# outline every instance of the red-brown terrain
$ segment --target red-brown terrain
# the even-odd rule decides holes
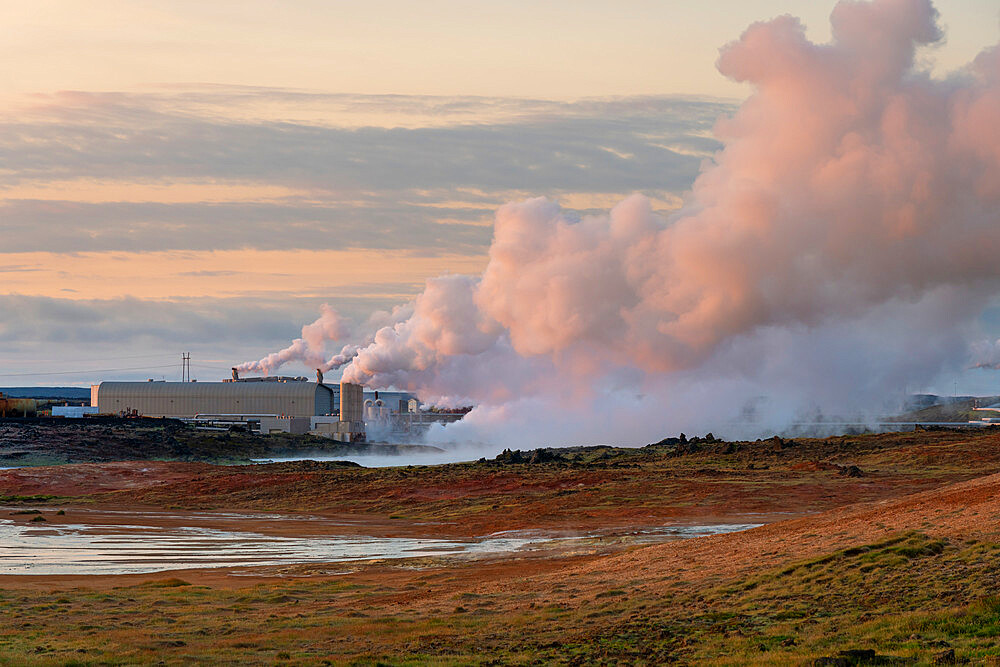
[[[667,442],[639,449],[586,448],[511,455],[469,464],[373,469],[306,462],[248,466],[161,462],[82,464],[0,471],[0,493],[11,508],[38,508],[53,526],[123,510],[121,522],[151,521],[143,512],[170,510],[154,521],[184,524],[186,513],[220,514],[216,524],[292,534],[316,531],[306,520],[280,527],[231,516],[242,511],[344,519],[341,531],[365,534],[472,537],[508,530],[599,532],[600,538],[473,560],[445,556],[394,561],[288,565],[115,576],[0,576],[0,660],[46,664],[152,661],[309,664],[638,663],[802,664],[825,656],[839,665],[901,659],[919,664],[954,658],[983,663],[1000,652],[988,628],[1000,626],[1000,566],[1000,436],[992,431],[940,431],[723,444],[715,441]],[[767,524],[745,532],[644,545],[628,537],[636,528],[717,522]],[[31,521],[26,515],[8,515],[11,521]],[[110,628],[97,635],[83,628]]]

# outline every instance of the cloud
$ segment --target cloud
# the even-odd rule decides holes
[[[480,209],[434,208],[406,205],[373,199],[362,205],[324,205],[313,202],[265,203],[84,203],[69,201],[8,200],[0,203],[0,227],[6,238],[0,253],[43,251],[54,252],[257,249],[308,249],[367,248],[380,249],[447,248],[450,252],[481,253],[489,238],[489,230],[479,221],[483,214]]]
[[[474,187],[486,190],[536,188],[569,190],[607,189],[684,189],[698,169],[698,158],[667,149],[665,142],[707,150],[717,145],[704,135],[726,106],[712,102],[667,98],[612,100],[574,104],[548,103],[547,114],[529,111],[540,103],[523,102],[527,111],[519,117],[493,121],[488,118],[439,127],[336,127],[276,120],[233,121],[210,115],[182,114],[161,106],[160,98],[76,93],[29,116],[0,122],[0,183],[14,184],[43,179],[121,179],[214,178],[292,184],[313,189],[398,190],[446,187]],[[399,104],[392,96],[369,99],[369,104]],[[478,101],[479,107],[488,112],[489,101]],[[495,102],[517,106],[518,99]]]
[[[689,98],[654,97],[585,100],[571,103],[512,99],[326,95],[268,89],[205,87],[196,90],[148,93],[67,93],[40,97],[0,122],[0,228],[6,240],[1,252],[245,248],[425,248],[480,254],[489,243],[489,212],[507,199],[542,193],[620,195],[639,190],[664,199],[677,199],[689,186],[702,160],[720,146],[708,133],[717,116],[731,107],[722,102]],[[212,184],[239,186],[244,198],[230,201],[158,201],[155,189],[196,184],[203,190]],[[133,186],[150,200],[114,201],[114,188],[123,193]],[[372,120],[370,125],[336,125],[337,114]],[[258,198],[245,192],[255,184],[268,193]],[[274,187],[289,188],[295,195],[274,196]],[[285,116],[309,108],[306,119]],[[87,183],[102,184],[90,196]],[[45,199],[35,195],[47,187]]]
[[[232,361],[240,361],[240,354],[225,355],[226,349],[257,350],[262,345],[281,343],[300,331],[302,320],[318,309],[323,300],[318,298],[288,299],[273,295],[255,298],[152,300],[133,298],[111,299],[68,299],[7,294],[0,296],[0,340],[8,351],[19,345],[71,346],[73,356],[85,356],[89,346],[113,346],[139,341],[151,349],[179,349],[185,346],[211,347]],[[348,319],[364,320],[373,310],[390,308],[397,299],[368,295],[338,300],[338,306]]]

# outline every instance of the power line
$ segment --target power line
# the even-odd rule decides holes
[[[149,370],[167,368],[176,368],[176,363],[164,365],[124,368],[102,369],[90,369],[75,371],[43,372],[8,374],[0,374],[0,377],[21,377],[42,376],[65,375],[70,375],[88,373],[102,373],[141,370]]]
[[[190,365],[194,368],[199,369],[205,370],[203,369],[218,370],[227,371],[231,370],[231,366],[220,366],[207,364],[197,363],[193,363]]]
[[[160,354],[149,354],[126,356],[119,356],[103,358],[77,359],[77,360],[85,363],[94,362],[114,360],[139,359],[158,359],[168,357],[174,357],[176,353],[162,353]],[[60,363],[64,360],[54,359],[31,359],[23,362],[26,363],[40,364],[47,363]]]

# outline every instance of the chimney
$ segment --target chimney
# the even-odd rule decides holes
[[[317,383],[319,384],[323,384],[324,380],[324,376],[322,370],[320,369],[316,369]]]

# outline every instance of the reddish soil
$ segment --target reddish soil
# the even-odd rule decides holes
[[[289,643],[347,663],[359,656],[370,662],[383,655],[414,656],[414,662],[455,654],[465,657],[500,646],[519,648],[522,635],[544,660],[560,654],[560,643],[596,642],[595,665],[604,660],[602,637],[623,638],[634,620],[656,622],[635,631],[645,641],[663,616],[680,623],[717,609],[697,606],[713,589],[815,557],[915,530],[947,541],[954,551],[974,541],[1000,542],[1000,433],[942,431],[781,443],[714,444],[682,453],[668,447],[614,452],[600,458],[513,465],[491,463],[375,470],[336,468],[315,464],[221,467],[182,463],[141,463],[65,466],[29,471],[0,471],[0,493],[11,495],[47,494],[76,497],[59,501],[67,516],[50,520],[78,522],[109,508],[124,511],[122,521],[150,520],[188,523],[187,511],[271,511],[315,514],[376,535],[393,533],[479,535],[501,529],[532,528],[547,530],[646,526],[711,519],[741,522],[753,511],[772,523],[746,532],[653,545],[516,555],[472,562],[433,558],[388,562],[314,564],[105,577],[0,577],[0,589],[19,590],[37,618],[64,590],[80,613],[99,614],[88,597],[95,588],[116,594],[104,617],[121,621],[119,606],[154,604],[156,596],[120,588],[174,577],[211,587],[212,592],[192,591],[187,620],[167,630],[132,627],[115,644],[117,651],[161,632],[183,632],[184,646],[154,648],[183,663],[187,656],[240,649],[234,636],[224,645],[218,626],[235,625],[250,614],[260,642],[268,647],[290,632]],[[715,616],[697,617],[670,650],[683,657]],[[786,663],[798,661],[790,644],[764,653],[753,645],[758,665],[788,650]],[[279,601],[239,602],[254,591],[272,591]],[[816,650],[831,651],[823,633],[838,631],[822,624],[816,632]],[[253,519],[219,518],[243,529],[265,529]],[[142,619],[158,619],[160,610],[135,606]],[[856,615],[832,620],[842,629],[861,622]],[[100,650],[84,630],[72,632],[93,651]],[[831,612],[822,610],[801,625],[826,622]],[[313,530],[307,522],[290,522],[282,531]],[[165,511],[157,520],[137,513],[153,507]],[[61,627],[63,610],[52,608],[52,627]],[[760,612],[755,608],[742,612],[750,628]],[[739,642],[741,635],[724,628],[725,641]],[[861,478],[841,474],[848,466],[858,466]],[[911,564],[896,566],[909,577]],[[889,584],[882,596],[899,592]],[[195,627],[204,618],[215,626]],[[172,600],[180,614],[181,595]],[[262,665],[273,656],[261,653]]]
[[[207,464],[199,463],[157,462],[132,462],[91,463],[54,466],[19,468],[0,471],[0,495],[32,495],[87,496],[97,493],[130,489],[140,489],[190,480],[214,467]]]
[[[514,529],[576,530],[653,526],[668,523],[719,520],[748,521],[747,516],[768,515],[801,516],[855,503],[885,500],[1000,471],[1000,434],[986,430],[922,432],[816,440],[702,444],[684,455],[667,446],[627,450],[596,449],[542,464],[503,465],[495,462],[381,469],[345,468],[337,465],[308,462],[244,466],[217,466],[201,463],[167,462],[90,463],[0,471],[0,496],[49,495],[67,497],[65,502],[120,509],[159,508],[226,511],[264,511],[314,514],[326,517],[359,517],[393,534],[475,536]],[[851,466],[858,466],[860,477],[844,475]]]

